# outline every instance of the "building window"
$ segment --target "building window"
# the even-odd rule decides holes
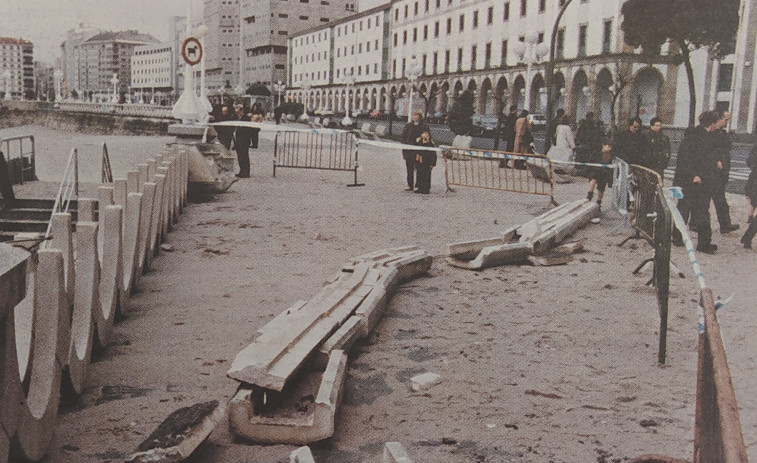
[[[434,25],[434,38],[438,38],[439,36],[440,28],[440,24],[437,20]]]
[[[438,52],[434,52],[433,55],[433,67],[432,72],[434,75],[437,74],[438,70]]]
[[[501,53],[501,66],[506,68],[507,64],[508,44],[508,40],[503,40],[502,44]]]
[[[459,30],[460,32],[464,31],[465,14],[459,16]]]
[[[450,67],[450,62],[451,60],[450,53],[451,55],[450,50],[446,50],[445,52],[445,56],[444,73],[449,73]]]
[[[458,71],[462,71],[463,54],[463,50],[462,48],[458,48],[458,60],[457,65],[458,63],[457,69]]]
[[[718,73],[717,92],[730,92],[731,90],[732,81],[734,65],[732,64],[721,64]]]
[[[425,75],[426,73],[427,60],[427,56],[425,53],[422,57],[422,64],[421,71],[421,75]]]
[[[452,26],[452,18],[447,18],[447,21],[446,34],[449,35],[451,34]]]
[[[407,30],[404,30],[403,33],[403,45],[406,44],[407,44]]]
[[[491,58],[492,46],[491,42],[490,42],[485,45],[485,53],[484,68],[488,69],[491,65]]]
[[[417,42],[418,35],[417,32],[417,28],[414,28],[413,31],[413,42]]]
[[[479,11],[478,10],[473,12],[473,22],[472,26],[474,29],[478,28]]]
[[[578,43],[578,54],[577,52],[578,57],[586,57],[586,50],[587,28],[588,26],[584,24],[579,26]]]
[[[612,27],[613,23],[611,19],[609,20],[605,20],[603,26],[603,36],[602,49],[602,53],[610,53],[611,49],[611,45]]]
[[[397,78],[397,60],[395,59],[393,60],[392,69],[392,75],[395,77],[393,78]]]
[[[393,45],[396,47],[398,44],[398,35],[395,31],[393,38]]]
[[[487,11],[487,25],[493,25],[494,9],[493,7],[489,7]]]
[[[477,57],[477,46],[473,45],[471,49],[471,70],[475,70],[477,65],[476,59]]]
[[[510,13],[510,4],[511,3],[507,2],[504,4],[503,17],[503,21],[509,21]]]
[[[402,58],[402,72],[401,76],[403,77],[406,76],[406,59],[404,58]]]
[[[538,12],[541,13],[545,12],[546,8],[546,0],[539,0],[538,5]]]
[[[399,19],[399,9],[398,7],[395,11],[395,21],[398,21]]]
[[[428,40],[428,25],[424,25],[423,30],[423,39],[424,41]]]
[[[521,0],[520,9],[520,15],[521,17],[525,17],[527,14],[527,0]]]
[[[303,15],[299,16],[299,19],[302,20],[309,20],[309,17],[307,16],[301,16]]]
[[[326,23],[330,21],[330,19],[328,18],[320,18],[320,21]]]
[[[555,55],[556,59],[560,60],[564,59],[564,43],[565,29],[558,29],[555,40]]]
[[[417,16],[418,14],[418,2],[415,2],[414,5],[414,16]]]
[[[405,5],[404,8],[404,18],[407,18],[408,16],[408,5]]]
[[[429,12],[430,1],[429,0],[425,0],[424,8],[425,12]]]

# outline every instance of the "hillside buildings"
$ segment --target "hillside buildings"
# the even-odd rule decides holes
[[[33,46],[31,42],[18,38],[0,37],[0,91],[2,91],[4,96],[7,89],[9,89],[12,98],[16,99],[33,98],[35,94],[34,73]]]
[[[174,87],[174,77],[176,73],[173,42],[164,42],[155,44],[135,46],[131,58],[130,95],[138,97],[140,102],[147,102],[154,103],[159,102],[172,94]]]

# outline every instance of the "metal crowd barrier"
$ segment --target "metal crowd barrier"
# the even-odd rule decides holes
[[[532,154],[524,155],[498,151],[451,147],[444,150],[443,155],[445,166],[445,174],[447,189],[452,190],[451,186],[461,186],[549,196],[552,203],[556,205],[554,194],[553,167],[550,159],[546,155]],[[508,163],[509,167],[500,167],[502,160]]]
[[[354,171],[354,182],[348,186],[362,186],[357,182],[358,160],[358,147],[355,136],[351,133],[339,131],[321,132],[289,131],[277,131],[275,138],[273,164],[273,174],[275,178],[277,168],[296,168],[343,171]]]
[[[36,180],[35,147],[35,140],[33,135],[25,135],[0,139],[1,146],[5,149],[0,149],[5,154],[9,169],[9,176],[12,184],[22,184],[27,180]]]

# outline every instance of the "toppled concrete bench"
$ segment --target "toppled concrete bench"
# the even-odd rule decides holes
[[[349,263],[308,302],[295,304],[259,330],[260,336],[238,354],[228,372],[228,376],[242,382],[281,392],[287,381],[297,370],[309,355],[321,345],[354,314],[363,320],[358,327],[363,336],[375,325],[380,307],[384,306],[388,296],[401,281],[405,281],[427,271],[431,265],[431,257],[424,251],[413,248],[401,248],[399,252],[389,251],[361,260],[355,260]]]
[[[387,302],[398,285],[427,272],[433,260],[426,252],[414,246],[374,252],[351,260],[311,299],[295,303],[258,330],[259,336],[237,355],[228,373],[230,377],[243,383],[229,405],[230,429],[239,436],[258,442],[305,444],[330,437],[333,431],[346,362],[346,353],[356,340],[368,336],[380,319]]]
[[[598,214],[599,206],[591,201],[581,200],[562,205],[522,225],[509,228],[500,237],[449,244],[447,251],[447,262],[454,266],[474,270],[503,265],[525,262],[532,255],[543,255],[571,234],[582,227]]]
[[[225,407],[219,404],[218,400],[215,400],[181,408],[173,412],[141,443],[133,454],[128,457],[125,463],[146,463],[177,462],[186,459],[212,432],[225,414]]]
[[[334,431],[337,408],[340,404],[346,371],[347,354],[340,350],[333,350],[325,371],[321,372],[314,370],[302,373],[302,380],[283,397],[273,397],[255,386],[242,385],[229,403],[229,422],[231,430],[237,435],[256,442],[269,443],[296,444],[300,445],[318,441],[331,437]],[[275,400],[280,402],[274,408],[267,400]]]

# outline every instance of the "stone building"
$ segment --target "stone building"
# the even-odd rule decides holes
[[[18,38],[0,37],[0,89],[4,94],[9,87],[12,99],[31,99],[35,97],[33,46],[31,42]],[[6,80],[6,72],[9,73],[10,81],[10,86]]]

